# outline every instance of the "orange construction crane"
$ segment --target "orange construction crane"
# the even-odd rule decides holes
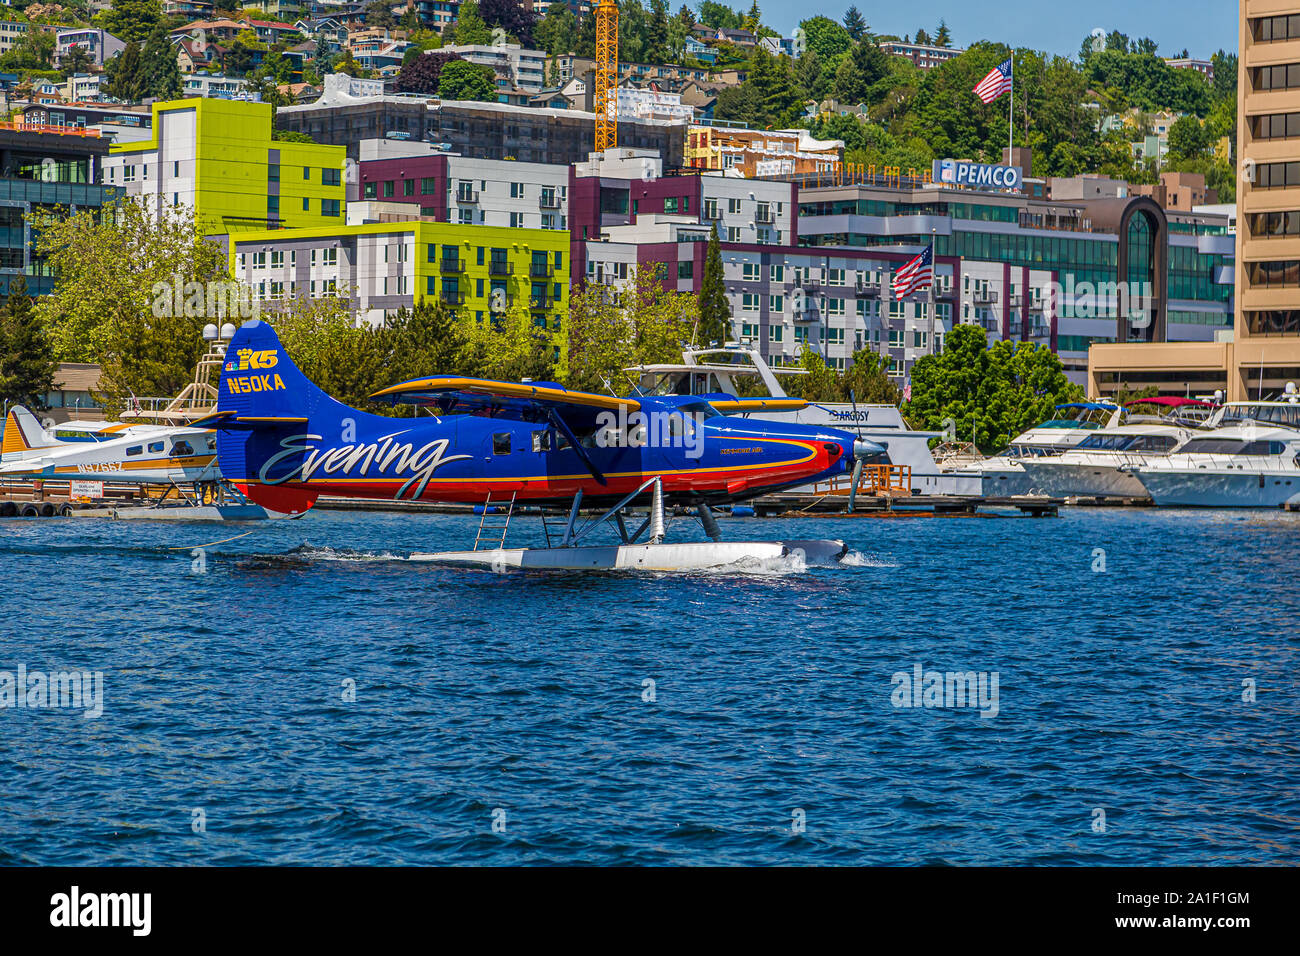
[[[615,0],[600,0],[596,10],[596,40],[594,76],[595,150],[600,151],[617,146],[617,97],[616,92],[618,73],[618,8]]]

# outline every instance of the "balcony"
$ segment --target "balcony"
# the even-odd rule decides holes
[[[766,209],[760,206],[755,215],[754,221],[759,224],[774,224],[776,221],[775,213],[770,208]]]
[[[444,304],[452,306],[459,306],[464,304],[465,300],[465,293],[460,291],[453,291],[443,290],[440,294],[440,299]]]
[[[874,298],[879,298],[882,293],[882,286],[878,283],[865,283],[860,281],[856,284],[855,291],[859,297]]]
[[[559,209],[561,205],[559,198],[554,192],[548,193],[543,190],[539,203],[540,207],[546,209]]]
[[[530,264],[529,274],[530,278],[539,279],[544,279],[551,278],[554,274],[554,266],[549,262],[539,262],[535,261]]]
[[[535,310],[543,310],[548,309],[552,306],[553,301],[550,295],[543,293],[539,295],[531,295],[529,299],[529,308]]]
[[[999,300],[999,293],[994,290],[976,290],[973,296],[973,300],[976,306],[991,306],[996,304]]]
[[[718,221],[722,219],[722,214],[719,208],[715,205],[705,204],[701,217],[704,220]]]
[[[806,291],[823,288],[823,280],[810,276],[803,276],[802,278],[796,277],[795,286]]]
[[[489,276],[509,276],[513,274],[513,265],[507,261],[494,259],[489,261]]]
[[[478,190],[470,188],[457,188],[456,201],[461,204],[477,204],[479,201],[479,194]]]
[[[441,261],[439,268],[441,273],[457,274],[465,272],[465,263],[463,259],[457,258],[444,257]]]

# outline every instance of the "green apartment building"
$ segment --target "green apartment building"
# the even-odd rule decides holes
[[[167,208],[192,208],[205,235],[220,235],[252,230],[341,227],[344,221],[345,189],[343,178],[345,151],[343,147],[286,142],[272,139],[272,107],[263,103],[194,98],[153,104],[152,136],[149,140],[114,144],[104,162],[104,185],[119,187],[161,215]]]
[[[252,287],[255,298],[271,303],[299,296],[317,297],[337,294],[349,298],[359,317],[378,324],[386,312],[436,298],[461,316],[481,322],[526,311],[536,325],[552,333],[557,350],[563,350],[563,320],[568,308],[569,272],[569,232],[562,230],[524,229],[411,220],[407,221],[232,233],[230,247],[232,276]]]

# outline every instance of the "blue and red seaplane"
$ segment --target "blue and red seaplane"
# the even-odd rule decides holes
[[[744,399],[729,395],[621,397],[574,391],[552,382],[511,383],[444,375],[403,382],[377,392],[372,398],[416,407],[416,417],[387,417],[354,409],[332,398],[308,380],[289,358],[270,324],[255,319],[241,326],[227,350],[215,419],[220,473],[250,499],[280,514],[303,514],[322,496],[473,504],[509,516],[520,504],[567,510],[568,520],[557,548],[505,548],[504,530],[493,548],[412,556],[437,561],[505,566],[582,568],[605,567],[677,568],[703,567],[802,551],[809,557],[837,557],[847,550],[839,541],[723,542],[711,509],[854,472],[854,490],[864,461],[880,458],[885,450],[846,431],[748,418],[745,413],[804,406],[796,399]],[[695,509],[710,542],[664,543],[664,507],[672,504]],[[621,543],[606,547],[579,544],[588,531],[606,520],[616,526]],[[630,533],[624,519],[631,507],[650,509],[641,529]],[[583,509],[603,509],[603,513],[579,529]]]

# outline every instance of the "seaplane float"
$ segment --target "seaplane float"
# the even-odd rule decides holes
[[[287,355],[270,324],[255,319],[242,324],[229,345],[210,427],[215,429],[220,473],[250,500],[278,513],[303,514],[322,496],[473,504],[505,518],[498,538],[480,531],[473,550],[414,554],[412,560],[502,568],[687,570],[801,554],[811,563],[837,560],[848,552],[841,540],[723,541],[712,509],[851,473],[850,510],[864,463],[884,457],[883,446],[830,426],[745,418],[747,412],[800,409],[808,404],[798,399],[741,399],[729,394],[623,397],[574,391],[549,381],[512,383],[443,375],[403,382],[377,392],[372,399],[416,408],[416,417],[389,417],[362,412],[335,400],[307,379]],[[544,548],[506,547],[509,516],[522,504],[564,515],[563,531]],[[665,507],[690,508],[701,523],[708,542],[665,541]],[[618,538],[612,545],[586,543],[596,527],[613,528]],[[633,531],[628,520],[633,507],[649,512]]]

